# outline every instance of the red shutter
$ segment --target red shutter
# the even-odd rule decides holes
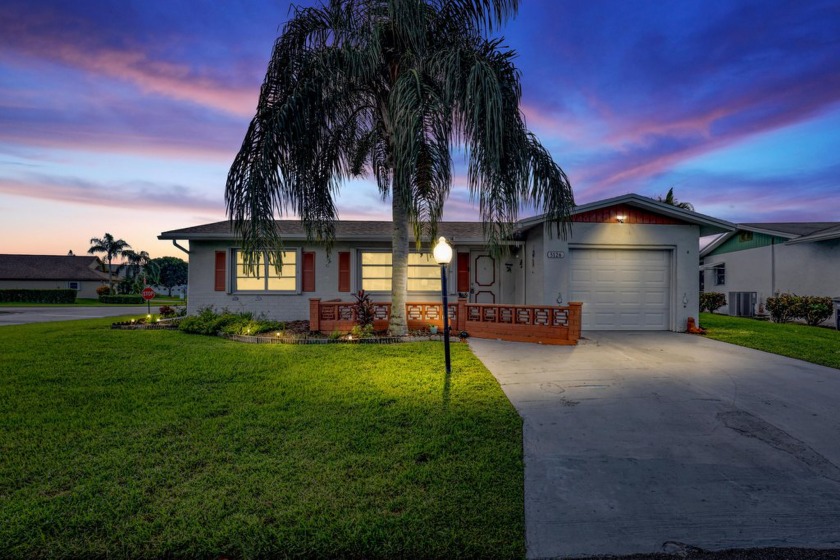
[[[225,291],[226,285],[226,251],[216,251],[215,256],[215,291]]]
[[[302,252],[302,292],[312,292],[316,291],[315,276],[315,252]]]
[[[459,252],[457,255],[457,292],[469,292],[470,288],[470,255],[466,252]]]
[[[338,292],[350,292],[350,252],[339,252],[338,267],[339,265],[338,284]]]

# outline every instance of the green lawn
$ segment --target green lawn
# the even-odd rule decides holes
[[[521,421],[491,375],[463,344],[452,345],[453,374],[449,380],[443,373],[443,348],[434,342],[393,345],[250,345],[170,331],[111,331],[109,319],[0,327],[0,556],[14,558],[123,558],[394,557],[431,558],[469,557],[524,558],[523,475]]]
[[[792,323],[779,324],[766,321],[706,313],[700,313],[701,326],[706,329],[709,338],[811,362],[840,369],[840,334],[837,330]]]

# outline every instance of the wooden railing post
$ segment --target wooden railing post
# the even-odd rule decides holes
[[[316,332],[320,331],[320,304],[321,298],[309,298],[310,305],[309,310],[309,322],[310,332]]]
[[[569,335],[569,340],[576,341],[580,339],[581,333],[581,327],[582,319],[581,315],[583,302],[571,302],[568,304],[569,308],[569,317],[568,321]]]
[[[467,310],[467,298],[458,298],[457,303],[456,330],[460,332],[466,330]]]

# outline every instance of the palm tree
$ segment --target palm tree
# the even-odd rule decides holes
[[[128,243],[121,239],[115,239],[111,234],[106,232],[102,238],[90,238],[91,247],[87,250],[89,254],[104,253],[108,264],[109,280],[109,289],[113,294],[113,279],[112,262],[115,257],[122,255],[125,251],[131,247]]]
[[[518,0],[333,0],[318,7],[296,9],[274,46],[256,112],[229,173],[226,186],[226,210],[241,244],[247,266],[254,267],[266,246],[268,262],[280,267],[282,242],[274,222],[275,215],[298,214],[309,238],[332,246],[337,211],[333,199],[345,180],[372,172],[383,200],[390,197],[392,210],[392,301],[390,327],[393,334],[406,333],[405,307],[410,225],[417,241],[434,239],[451,183],[453,144],[466,147],[470,195],[477,200],[488,244],[495,253],[503,252],[522,204],[539,208],[559,233],[565,234],[574,200],[568,178],[526,126],[518,105],[521,93],[518,71],[511,61],[516,53],[502,49],[501,40],[486,36],[517,11]]]
[[[126,261],[118,267],[118,271],[124,269],[126,270],[126,280],[130,282],[130,290],[133,292],[139,292],[148,283],[154,283],[158,276],[158,267],[152,262],[149,253],[145,251],[124,250],[122,254]]]
[[[657,196],[657,200],[660,202],[693,212],[694,208],[692,204],[688,202],[680,202],[675,199],[673,192],[673,187],[671,187],[664,198],[661,196]]]

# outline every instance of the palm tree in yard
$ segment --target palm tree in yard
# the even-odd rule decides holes
[[[514,54],[488,35],[517,11],[518,0],[335,0],[315,8],[297,8],[276,42],[261,91],[257,110],[229,173],[226,188],[227,213],[240,240],[246,264],[255,267],[260,250],[268,248],[267,259],[276,266],[281,265],[282,240],[274,226],[274,215],[298,214],[310,239],[332,245],[337,210],[333,200],[344,180],[372,173],[383,199],[390,198],[393,222],[391,332],[398,335],[406,332],[405,307],[410,226],[417,240],[433,240],[452,183],[452,145],[465,147],[470,194],[478,203],[488,245],[496,252],[502,252],[522,204],[541,209],[558,233],[565,233],[574,201],[568,178],[526,126],[518,105],[521,93],[518,71],[512,61]]]
[[[124,250],[122,254],[126,260],[117,270],[126,269],[126,280],[130,282],[132,292],[140,292],[146,284],[155,284],[158,277],[158,266],[151,262],[149,253],[145,251]]]
[[[661,196],[657,196],[657,200],[660,202],[693,212],[694,208],[692,204],[688,202],[681,202],[677,201],[674,195],[673,191],[673,187],[671,187],[664,198]]]
[[[114,258],[119,256],[132,247],[128,243],[121,239],[115,239],[111,234],[106,232],[102,238],[90,238],[91,247],[87,250],[89,254],[104,253],[108,265],[109,279],[109,289],[113,294],[113,285],[112,262]]]

